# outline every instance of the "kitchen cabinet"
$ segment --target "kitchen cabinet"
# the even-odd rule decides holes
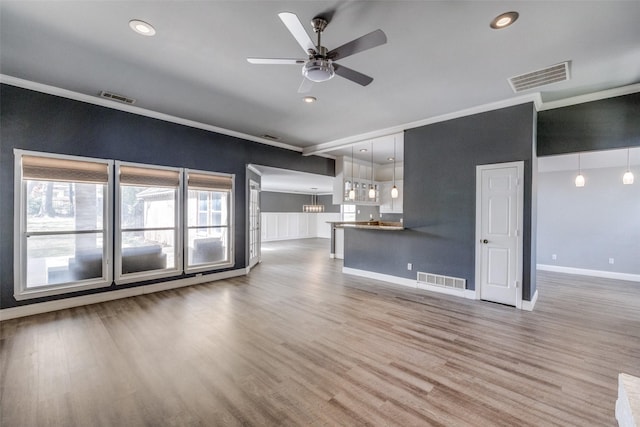
[[[393,187],[393,181],[389,181],[380,183],[380,213],[403,213],[403,199],[404,189],[402,180],[396,180],[396,186],[398,189],[399,194],[397,198],[393,199],[391,196],[391,191]]]
[[[373,175],[370,163],[366,163],[358,160],[353,161],[344,157],[339,157],[336,161],[336,179],[334,180],[333,203],[338,204],[380,205],[380,187],[379,183],[371,179]],[[372,185],[376,192],[376,198],[369,198],[369,191]],[[349,199],[349,192],[352,185],[355,191],[355,200]]]

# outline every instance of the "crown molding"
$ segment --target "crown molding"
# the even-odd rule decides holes
[[[624,86],[587,94],[548,102],[543,102],[538,111],[542,111],[565,107],[589,102],[626,95],[634,93],[640,92],[640,83]]]
[[[399,125],[370,132],[339,139],[303,148],[302,152],[304,156],[319,155],[324,152],[347,147],[366,140],[375,138],[384,137],[403,132],[406,130],[445,121],[490,111],[522,104],[532,102],[538,110],[542,104],[540,93],[533,93],[495,102],[481,105],[449,113]]]
[[[126,104],[121,104],[116,101],[109,100],[40,83],[18,78],[0,73],[0,83],[74,100],[104,107],[116,110],[127,112],[164,121],[204,130],[263,144],[298,152],[303,152],[302,148],[288,144],[267,139],[195,121]]]

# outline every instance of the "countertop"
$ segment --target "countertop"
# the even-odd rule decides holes
[[[378,230],[384,230],[388,231],[395,230],[404,230],[403,224],[399,222],[392,222],[372,220],[370,221],[336,221],[328,222],[335,228],[346,228],[344,227],[353,228],[365,229]]]

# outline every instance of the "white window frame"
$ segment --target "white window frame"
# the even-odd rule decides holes
[[[73,292],[110,286],[112,282],[112,267],[110,261],[113,245],[111,224],[113,224],[113,161],[109,160],[22,150],[14,148],[14,296],[16,300],[22,300],[45,297]],[[42,286],[29,290],[26,285],[27,272],[27,183],[23,181],[22,160],[23,156],[31,156],[64,160],[70,160],[92,162],[106,164],[108,169],[108,177],[103,198],[103,248],[102,266],[103,276],[99,278]]]
[[[184,215],[183,227],[184,231],[183,236],[184,270],[187,274],[226,268],[232,267],[235,265],[234,214],[235,175],[233,174],[219,173],[185,168],[183,176],[183,192],[184,196],[183,201]],[[228,261],[216,263],[203,264],[199,264],[195,266],[189,267],[189,263],[188,250],[189,246],[188,201],[189,194],[188,181],[188,175],[190,172],[200,174],[223,177],[231,179],[231,187],[228,198],[228,205],[227,232],[229,257]],[[199,214],[198,200],[196,200],[196,215]]]
[[[146,164],[117,161],[115,163],[115,181],[114,190],[115,194],[114,217],[115,242],[114,247],[114,273],[115,283],[118,285],[174,276],[181,275],[183,271],[183,232],[182,208],[183,198],[184,174],[182,168],[171,167]],[[174,244],[175,252],[174,264],[173,268],[169,268],[122,274],[122,248],[121,199],[120,170],[120,166],[128,166],[158,170],[166,170],[178,172],[179,178],[179,183],[176,189],[174,221],[176,231]]]

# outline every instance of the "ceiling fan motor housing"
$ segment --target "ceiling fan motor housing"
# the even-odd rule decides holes
[[[323,82],[328,80],[332,78],[335,74],[335,72],[331,60],[325,59],[316,59],[308,61],[303,67],[302,73],[306,78],[314,82]]]

